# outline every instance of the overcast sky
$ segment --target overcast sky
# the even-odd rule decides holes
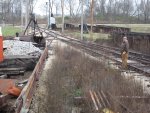
[[[46,2],[50,1],[48,0],[37,0],[37,2],[33,5],[35,5],[34,8],[34,13],[42,15],[46,15]],[[56,9],[54,5],[53,7],[53,13],[55,14],[56,13]],[[59,8],[58,11],[59,14],[61,14],[61,8]],[[69,11],[67,10],[65,10],[65,14],[69,14]],[[60,1],[61,0],[59,0],[59,1]]]
[[[34,8],[34,13],[42,15],[46,15],[46,2],[49,2],[49,0],[34,0],[37,1],[33,4],[35,5]],[[74,1],[73,5],[75,9],[77,9],[79,5],[79,0],[74,0],[73,3]],[[66,5],[68,4],[65,4],[64,11],[65,15],[68,15],[69,13],[68,7],[70,7]],[[56,14],[56,8],[54,4],[53,9],[53,13]],[[61,7],[59,7],[58,12],[60,15],[61,13]],[[56,0],[54,1],[58,1],[61,6],[61,0]],[[85,0],[85,4],[89,2],[87,1],[91,1],[89,0]]]
[[[46,2],[48,2],[48,0],[37,0],[34,4],[34,13],[42,15],[45,15],[46,11],[43,10],[45,10],[44,5],[44,3],[46,7]]]

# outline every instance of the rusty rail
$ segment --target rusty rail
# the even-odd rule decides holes
[[[20,95],[17,99],[16,104],[16,113],[26,113],[30,110],[29,109],[32,99],[33,94],[35,89],[36,84],[36,80],[37,82],[39,78],[44,65],[44,62],[48,55],[48,50],[47,46],[44,50],[44,51],[41,56],[32,73],[29,79],[27,84],[23,89]]]
[[[120,58],[120,55],[119,49],[117,49],[113,47],[99,45],[95,43],[87,43],[83,41],[73,38],[70,37],[65,35],[58,32],[57,32],[50,30],[42,28],[39,28],[48,35],[55,37],[60,40],[64,42],[75,46],[79,48],[84,48],[82,49],[87,51],[89,55],[91,53],[96,55],[97,56],[103,56],[107,59],[109,59],[116,62],[116,63],[121,64],[122,64],[122,62]],[[142,55],[141,53],[130,51],[130,54],[133,54],[128,57],[132,60],[131,61],[137,62],[136,64],[134,63],[128,63],[129,70],[130,69],[134,71],[139,72],[141,73],[149,76],[150,74],[149,66],[150,62],[149,55]],[[109,56],[108,53],[111,53],[114,57]],[[105,53],[101,53],[103,52],[107,52],[107,54]],[[119,57],[115,57],[117,56],[119,56]],[[138,65],[141,64],[143,65]]]

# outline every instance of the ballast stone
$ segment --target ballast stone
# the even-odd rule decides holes
[[[41,54],[41,50],[38,48],[34,46],[32,42],[27,42],[16,40],[4,40],[3,43],[3,48],[7,48],[4,50],[4,56],[15,55],[27,55],[34,56],[36,53],[36,55],[40,55]]]

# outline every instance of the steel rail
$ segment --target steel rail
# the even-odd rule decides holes
[[[77,42],[86,44],[92,48],[96,49],[97,50],[101,50],[106,51],[110,53],[114,53],[113,54],[118,56],[119,58],[121,54],[120,52],[121,50],[119,48],[107,46],[101,45],[94,43],[89,42],[91,43],[87,43],[83,41],[72,38],[65,35],[63,35],[57,32],[50,30],[42,28],[40,29],[44,29],[45,34],[46,33],[51,32],[49,33],[53,33],[52,37],[53,35],[54,37],[54,34],[59,36],[69,39],[73,41],[77,41]],[[129,59],[138,61],[139,62],[146,65],[150,65],[150,55],[145,54],[141,53],[140,53],[133,51],[130,50],[129,53]],[[47,30],[48,32],[45,31]]]
[[[14,112],[19,113],[27,113],[29,110],[30,105],[32,100],[33,94],[36,87],[36,82],[39,78],[41,71],[42,71],[45,60],[47,58],[48,54],[48,49],[47,46],[44,50],[44,51],[41,56],[32,73],[29,79],[27,84],[23,89],[19,97],[18,97],[15,106],[16,104],[16,109],[15,109],[16,111]]]
[[[83,41],[80,41],[80,40],[69,37],[62,34],[61,33],[50,30],[45,30],[44,28],[44,31],[42,32],[44,32],[48,35],[54,36],[55,38],[60,40],[69,44],[71,44],[79,48],[79,47],[85,50],[90,54],[91,53],[95,55],[96,54],[98,56],[103,56],[108,59],[110,59],[120,64],[121,64],[123,63],[119,60],[113,57],[112,57],[105,53],[102,53],[102,50],[96,49],[96,46],[94,47]],[[149,65],[148,67],[149,62],[148,63],[147,65],[144,65],[147,61],[140,60],[138,63],[144,62],[145,63],[141,65],[141,66],[133,64],[128,64],[130,68],[134,69],[135,70],[143,73],[146,74],[150,75],[150,71],[145,69],[143,69],[143,67],[147,67],[149,68]],[[115,54],[117,54],[115,53],[120,54],[118,53],[117,52],[113,50],[109,50],[110,52]],[[136,57],[131,57],[134,59],[136,59],[134,58]],[[109,53],[108,50],[107,53]],[[135,61],[137,60],[135,60],[133,60]]]

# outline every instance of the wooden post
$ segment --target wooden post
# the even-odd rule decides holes
[[[64,0],[61,0],[61,4],[62,12],[62,33],[64,33]]]
[[[91,31],[90,36],[91,34],[91,39],[93,39],[93,12],[94,0],[91,0],[91,17],[90,15],[91,19]]]
[[[50,15],[51,13],[50,14],[51,10],[50,12],[51,1],[49,0],[49,15],[48,24],[49,22],[48,27],[50,30],[51,26],[51,19],[50,21],[51,17]]]
[[[21,31],[23,31],[23,0],[21,0]]]
[[[81,0],[81,40],[83,40],[83,0]]]
[[[29,16],[29,8],[30,4],[29,6],[29,0],[26,0],[26,12],[25,23],[25,27],[27,27],[29,20],[28,22]],[[28,34],[28,29],[26,33]]]

